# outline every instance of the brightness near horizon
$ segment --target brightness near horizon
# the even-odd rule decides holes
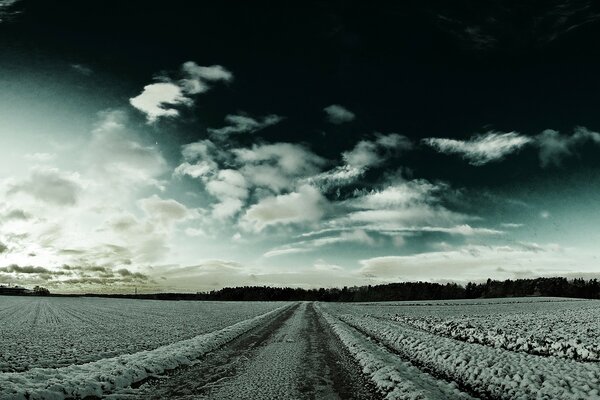
[[[597,46],[600,12],[591,1],[526,2],[518,6],[463,1],[453,6],[441,1],[390,3],[375,7],[357,2],[310,1],[281,4],[232,2],[190,5],[186,2],[101,2],[0,0],[0,284],[43,285],[57,292],[196,291],[243,285],[322,287],[422,280],[460,282],[545,276],[598,277],[600,185],[600,51]]]

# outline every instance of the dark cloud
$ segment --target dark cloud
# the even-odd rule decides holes
[[[21,266],[14,264],[12,264],[6,267],[0,268],[1,271],[12,273],[29,274],[52,274],[52,271],[42,267],[30,266]]]
[[[36,168],[32,170],[28,179],[15,184],[8,191],[9,194],[23,193],[27,194],[36,199],[51,204],[62,206],[74,205],[76,203],[81,190],[79,183],[75,181],[73,175],[66,174],[56,169],[50,168],[46,169]]]

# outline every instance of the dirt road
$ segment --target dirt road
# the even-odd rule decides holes
[[[280,315],[267,324],[247,333],[220,349],[205,356],[194,365],[174,371],[169,377],[150,381],[139,387],[134,397],[148,399],[279,399],[378,399],[377,395],[361,374],[359,368],[336,337],[332,333],[329,326],[315,310],[312,303],[301,303]]]

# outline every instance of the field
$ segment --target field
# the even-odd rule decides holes
[[[178,302],[88,298],[56,298],[0,297],[0,399],[127,398],[131,399],[162,398],[278,398],[301,399],[305,398],[470,399],[600,399],[600,302],[552,298],[526,298],[458,301],[375,303]]]

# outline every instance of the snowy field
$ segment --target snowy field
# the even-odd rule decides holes
[[[0,372],[23,371],[36,367],[58,367],[95,361],[100,359],[152,349],[220,329],[279,307],[284,303],[255,302],[225,303],[218,302],[166,301],[92,298],[45,298],[0,296]]]
[[[600,336],[600,302],[552,298],[536,298],[423,302],[353,303],[180,302],[82,298],[50,298],[0,297],[0,399],[74,399],[92,396],[119,399],[180,398],[244,398],[244,393],[254,393],[261,398],[296,399],[313,398],[402,399],[600,399],[600,371],[598,344]]]
[[[355,304],[328,304],[320,306],[329,314],[330,319],[348,331],[376,341],[411,365],[460,389],[466,394],[481,398],[510,399],[600,399],[600,366],[598,362],[600,331],[600,301],[587,301],[551,298],[521,298],[521,299]],[[386,370],[376,363],[365,362],[362,366],[372,374],[382,390],[392,393],[400,386],[408,384],[402,378],[398,379],[386,375]],[[422,398],[445,398],[424,390]],[[412,398],[400,394],[395,398]]]

